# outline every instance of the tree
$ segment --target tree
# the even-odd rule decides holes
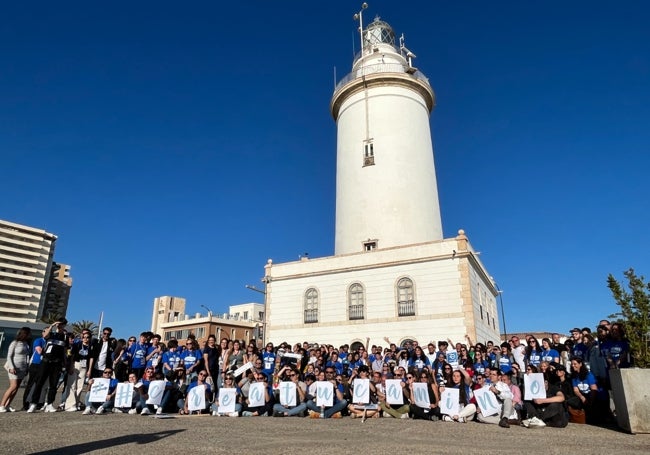
[[[617,304],[620,308],[620,312],[610,315],[610,318],[618,318],[618,321],[624,323],[634,365],[641,368],[650,368],[650,284],[645,282],[644,276],[637,276],[633,268],[624,272],[629,292],[610,274],[607,279],[609,287]]]
[[[82,330],[86,329],[90,330],[92,335],[96,336],[98,332],[98,326],[92,321],[84,320],[80,320],[82,321],[77,321],[70,324],[70,326],[75,335],[81,335]]]

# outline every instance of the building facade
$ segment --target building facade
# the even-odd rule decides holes
[[[338,344],[357,342],[383,344],[388,337],[393,343],[415,338],[421,343],[448,339],[463,341],[468,334],[473,341],[499,340],[499,321],[496,305],[497,288],[462,229],[454,238],[443,239],[429,120],[436,97],[426,77],[413,66],[414,53],[407,49],[402,37],[397,47],[393,30],[386,22],[376,19],[363,29],[360,22],[362,49],[353,62],[352,70],[336,87],[329,107],[337,125],[337,163],[335,255],[280,264],[269,261],[265,268],[267,341],[296,343],[305,341]]]
[[[8,322],[22,323],[26,322],[37,323],[45,314],[48,287],[52,270],[54,251],[57,238],[54,234],[49,233],[44,230],[0,220],[0,320]]]
[[[180,297],[162,296],[154,299],[153,308],[152,327],[151,331],[161,335],[163,342],[169,341],[172,337],[180,340],[185,339],[192,333],[200,344],[204,343],[209,335],[215,335],[219,341],[221,338],[236,339],[248,343],[254,339],[258,345],[263,338],[263,323],[264,305],[257,303],[247,303],[229,306],[229,313],[215,314],[206,307],[202,305],[208,311],[207,316],[199,312],[192,315],[186,313],[186,299]]]

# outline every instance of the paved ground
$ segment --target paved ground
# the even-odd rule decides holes
[[[509,429],[476,423],[466,424],[387,419],[370,419],[364,423],[349,418],[324,420],[297,418],[237,418],[202,416],[165,419],[135,415],[101,415],[83,416],[79,413],[34,414],[18,413],[0,414],[1,454],[77,454],[86,453],[109,454],[208,454],[219,453],[294,454],[317,453],[340,454],[354,452],[366,452],[374,454],[393,454],[397,453],[486,454],[520,453],[533,454],[599,454],[604,452],[623,454],[650,454],[650,435],[631,435],[608,429],[571,424],[565,429],[513,427]]]

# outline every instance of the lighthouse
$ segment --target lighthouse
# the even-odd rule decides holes
[[[334,255],[320,258],[302,256],[296,261],[275,264],[270,258],[264,268],[265,302],[265,339],[274,342],[323,342],[335,345],[363,346],[368,342],[381,345],[387,339],[400,344],[413,339],[425,344],[432,340],[464,341],[466,335],[476,341],[499,340],[496,285],[462,228],[452,238],[443,238],[431,134],[429,124],[436,97],[428,79],[414,65],[415,54],[406,47],[403,34],[398,40],[391,26],[378,18],[363,27],[364,4],[357,16],[361,49],[353,61],[351,70],[336,86],[330,102],[331,113],[337,125],[336,208]]]
[[[330,109],[337,126],[337,165],[335,251],[337,255],[439,240],[443,239],[429,118],[435,103],[435,95],[427,78],[413,66],[414,54],[405,47],[403,35],[397,46],[394,32],[389,24],[377,18],[364,29],[362,23],[363,8],[359,16],[362,46],[353,63],[351,72],[339,82],[331,99]]]

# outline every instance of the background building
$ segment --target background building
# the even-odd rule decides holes
[[[207,306],[200,305],[207,310],[207,315],[198,312],[191,315],[185,313],[186,299],[179,297],[162,296],[154,299],[152,325],[152,332],[160,334],[164,343],[173,337],[180,340],[186,338],[190,334],[194,334],[199,342],[203,343],[211,333],[216,335],[217,339],[225,338],[242,340],[247,343],[254,339],[261,342],[263,335],[264,305],[257,303],[247,303],[229,306],[229,313],[219,314],[214,314]]]
[[[352,65],[352,72],[343,78],[335,89],[330,106],[337,128],[336,211],[335,256],[277,264],[269,260],[265,268],[267,316],[267,339],[276,343],[283,341],[294,343],[306,340],[336,344],[364,342],[368,336],[372,344],[385,344],[385,336],[395,343],[415,338],[422,343],[450,338],[455,341],[464,341],[466,334],[474,341],[499,340],[499,323],[496,304],[497,288],[462,230],[453,238],[443,239],[430,128],[430,113],[435,104],[435,95],[426,77],[413,64],[414,54],[405,46],[403,36],[397,47],[393,30],[386,22],[376,19],[363,29],[361,10],[359,16],[362,46]]]
[[[45,325],[41,320],[51,314],[66,315],[72,280],[69,274],[70,266],[53,262],[54,253],[57,236],[40,229],[0,220],[0,357],[5,354],[8,343],[1,340],[12,340],[19,327],[26,326],[38,331]]]

